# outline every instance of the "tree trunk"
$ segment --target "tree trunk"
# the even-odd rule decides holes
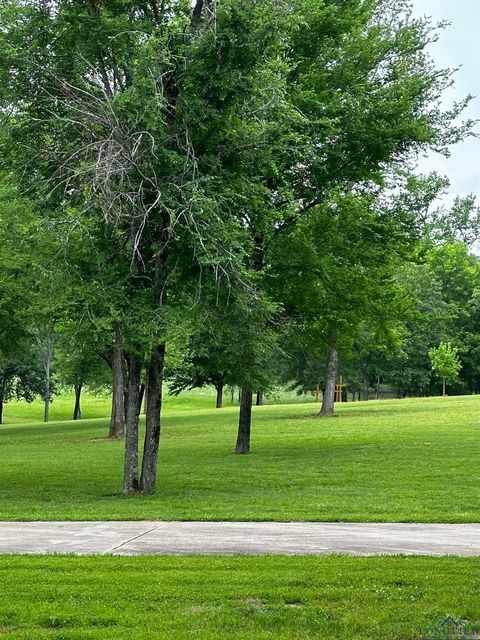
[[[162,389],[165,355],[165,343],[157,347],[153,354],[147,370],[147,378],[148,392],[146,412],[146,428],[141,477],[140,488],[144,493],[153,493],[155,489],[157,476],[157,466],[161,424]]]
[[[151,353],[150,360],[147,365],[146,378],[147,393],[146,408],[145,434],[140,485],[140,490],[145,493],[150,494],[154,492],[156,485],[159,444],[161,432],[162,389],[164,373],[166,348],[165,341],[155,347]],[[154,280],[155,298],[159,309],[165,307],[167,300],[167,267],[170,218],[167,211],[163,210],[161,214],[161,224],[156,230],[158,245],[163,248],[157,253],[155,260],[155,275]],[[175,126],[175,119],[174,114],[177,95],[176,91],[167,98],[170,106],[167,110],[167,128],[173,130]]]
[[[53,358],[55,337],[53,331],[48,334],[45,352],[45,360],[44,364],[45,378],[44,419],[45,423],[49,421],[50,398],[51,388],[51,366]]]
[[[364,384],[364,400],[367,401],[369,400],[369,380],[367,375],[365,373],[364,376],[363,380]]]
[[[73,420],[76,420],[81,419],[81,407],[80,403],[82,387],[82,383],[78,384],[74,384],[75,395],[75,402],[73,416]]]
[[[230,389],[230,396],[231,402],[233,405],[234,399],[234,394],[235,390],[233,386]]]
[[[380,396],[381,374],[378,374],[376,384],[375,395],[375,399],[378,400]]]
[[[443,397],[447,396],[446,395],[446,379],[447,378],[443,377]]]
[[[51,364],[49,360],[45,364],[45,375],[44,408],[44,421],[46,424],[49,420],[50,396],[51,372]]]
[[[108,438],[121,438],[124,434],[125,406],[124,401],[124,362],[123,339],[120,325],[116,323],[114,328],[115,334],[115,341],[112,354],[112,372],[113,376],[112,395],[112,410]]]
[[[240,408],[236,449],[236,454],[247,454],[250,450],[250,438],[253,392],[248,384],[244,384],[242,388]]]
[[[352,402],[355,402],[356,394],[356,392],[354,391],[352,391]]]
[[[216,385],[216,408],[222,408],[223,404],[223,382],[221,382]]]
[[[47,374],[45,380],[45,389],[44,412],[44,421],[46,424],[49,420],[50,397],[50,374]]]
[[[141,365],[140,360],[134,356],[128,356],[129,380],[127,412],[125,442],[124,471],[124,494],[129,495],[138,491],[139,487],[138,470],[138,442],[139,428],[140,396],[140,387]]]
[[[0,396],[0,424],[3,424],[3,416],[4,400],[3,396]]]
[[[338,338],[336,334],[332,334],[330,337],[326,366],[325,367],[325,375],[324,390],[321,409],[318,415],[322,417],[330,416],[334,414],[335,390],[338,367],[338,355],[337,344]]]
[[[257,391],[256,396],[256,406],[261,406],[264,404],[263,395],[263,391]]]

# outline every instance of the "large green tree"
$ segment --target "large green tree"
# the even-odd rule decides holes
[[[9,175],[3,172],[0,176],[0,424],[2,421],[4,404],[13,398],[31,401],[39,394],[45,397],[45,377],[38,350],[33,327],[33,320],[38,301],[39,273],[40,234],[37,221],[27,200],[20,197]]]
[[[160,431],[161,392],[166,343],[173,330],[177,310],[190,304],[191,279],[199,280],[204,270],[211,269],[219,281],[228,277],[231,286],[245,286],[249,275],[243,262],[245,229],[242,204],[259,186],[256,150],[269,141],[257,109],[274,111],[268,89],[277,82],[274,25],[277,17],[270,2],[246,7],[226,2],[217,10],[211,2],[183,3],[80,3],[79,2],[7,3],[2,7],[2,41],[8,54],[2,69],[2,103],[14,109],[14,116],[5,119],[10,132],[7,150],[20,143],[24,153],[10,156],[23,188],[31,190],[39,208],[56,229],[82,227],[92,234],[92,246],[109,268],[107,307],[100,316],[109,319],[117,351],[126,353],[128,385],[125,491],[154,491]],[[146,369],[147,395],[146,428],[141,475],[138,468],[138,394],[142,364]]]

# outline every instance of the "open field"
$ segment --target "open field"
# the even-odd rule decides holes
[[[238,408],[188,410],[167,405],[161,445],[158,489],[156,495],[125,498],[120,494],[124,443],[105,440],[107,420],[99,419],[43,424],[5,425],[0,428],[0,519],[82,519],[281,520],[464,522],[480,522],[480,397],[471,396],[344,404],[339,408],[338,417],[320,420],[313,417],[314,405],[282,405],[255,408],[250,456],[237,456],[233,453]]]
[[[308,558],[274,557],[198,558],[114,558],[32,557],[0,557],[0,638],[7,640],[41,640],[45,638],[68,640],[145,640],[201,638],[206,639],[271,639],[316,638],[341,640],[364,639],[411,639],[420,637],[420,630],[446,614],[457,616],[477,625],[480,621],[480,559],[440,558],[350,558],[344,557]]]
[[[208,388],[182,392],[179,396],[172,396],[167,393],[163,395],[163,406],[166,411],[196,411],[200,409],[213,409],[215,405],[215,390]],[[4,424],[13,424],[38,423],[43,422],[43,404],[39,399],[30,404],[23,401],[13,401],[5,405],[4,414]],[[83,419],[104,418],[110,415],[111,405],[111,398],[104,395],[95,395],[84,392],[82,396],[82,415]],[[67,421],[72,418],[74,403],[74,396],[70,393],[64,393],[55,397],[50,406],[50,422]],[[309,395],[298,396],[295,392],[282,390],[268,397],[268,404],[297,404],[314,403],[314,397]],[[224,400],[224,407],[238,407],[237,390],[232,401],[230,394],[225,389]]]

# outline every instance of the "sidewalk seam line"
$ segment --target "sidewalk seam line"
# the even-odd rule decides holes
[[[160,524],[156,524],[156,525],[146,531],[143,532],[129,539],[114,547],[107,552],[105,553],[113,553],[117,550],[130,543],[146,535],[156,529],[160,528],[165,525]]]

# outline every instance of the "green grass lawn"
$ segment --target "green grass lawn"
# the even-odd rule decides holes
[[[158,489],[156,495],[125,498],[120,494],[124,443],[105,440],[107,420],[99,419],[43,424],[17,424],[0,426],[0,519],[135,519],[286,520],[462,522],[480,521],[480,396],[346,403],[338,409],[338,417],[323,419],[314,418],[315,405],[280,405],[255,408],[252,438],[252,452],[248,457],[233,454],[238,408],[192,410],[167,404],[160,450]]]
[[[267,557],[253,558],[145,557],[135,558],[101,557],[17,557],[0,557],[0,638],[7,640],[77,639],[179,640],[198,637],[204,639],[336,639],[411,639],[420,637],[420,629],[429,626],[437,617],[451,614],[475,624],[480,623],[480,559],[436,558]]]
[[[203,389],[188,390],[177,396],[172,396],[165,392],[163,399],[163,405],[166,410],[196,411],[200,409],[213,409],[215,405],[215,392],[213,388],[208,387]],[[43,422],[43,403],[37,400],[32,403],[27,403],[23,401],[13,401],[6,404],[4,410],[4,424],[14,424],[37,423]],[[111,408],[111,398],[104,395],[94,395],[84,391],[82,395],[82,415],[83,419],[104,418],[109,416]],[[74,403],[74,396],[70,393],[62,393],[61,395],[55,396],[50,406],[50,422],[65,421],[72,419]],[[269,404],[285,404],[314,403],[313,395],[298,395],[291,391],[282,390],[270,395],[267,399]],[[224,407],[238,407],[237,391],[232,399],[226,388],[224,395]]]

